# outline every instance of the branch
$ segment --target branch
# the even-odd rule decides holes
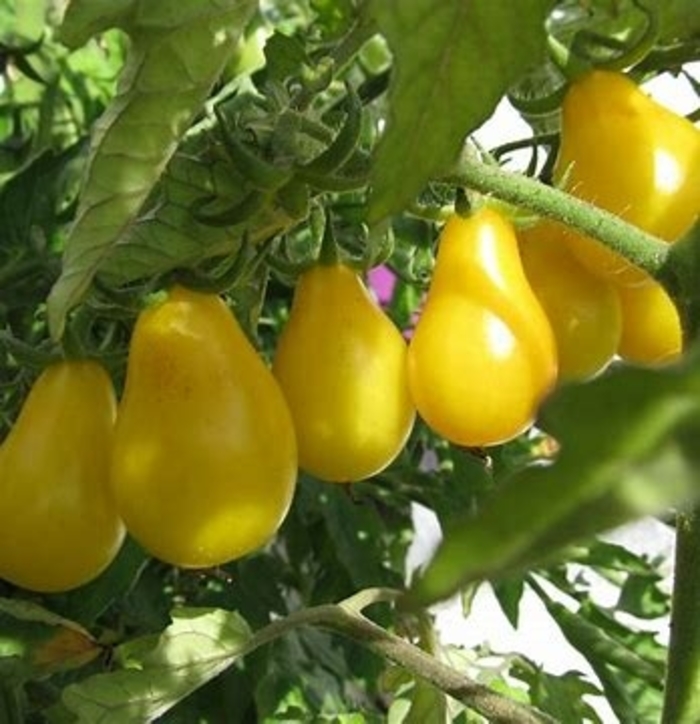
[[[700,575],[700,507],[687,514],[679,514],[677,523],[676,550],[671,628],[663,717],[662,724],[696,724],[700,719]]]
[[[396,600],[401,594],[387,589],[367,589],[338,604],[321,605],[295,612],[285,618],[271,623],[258,631],[248,643],[242,653],[248,653],[262,645],[270,642],[297,627],[307,625],[326,629],[349,638],[378,655],[393,662],[415,676],[421,678],[496,724],[556,724],[556,720],[532,707],[512,700],[477,682],[405,640],[387,631],[368,619],[360,613],[361,609],[373,603]]]
[[[505,170],[495,165],[485,164],[462,158],[457,169],[449,175],[448,181],[475,190],[556,220],[584,234],[595,238],[652,276],[657,277],[664,265],[669,249],[668,244],[624,221],[617,216],[530,177]]]

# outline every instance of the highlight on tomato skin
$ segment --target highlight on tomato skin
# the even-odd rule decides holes
[[[608,281],[594,274],[578,260],[567,246],[564,228],[552,222],[540,221],[534,226],[518,231],[518,237],[522,261],[528,281],[547,315],[556,339],[560,381],[585,380],[600,374],[613,360],[618,350],[622,329],[622,313],[617,287]]]
[[[409,345],[408,366],[411,392],[419,414],[431,428],[451,442],[468,446],[488,446],[503,443],[519,435],[532,425],[540,405],[557,380],[557,357],[555,339],[549,322],[524,273],[513,226],[501,213],[485,205],[466,219],[454,214],[441,231],[433,276],[422,311]]]
[[[163,301],[144,310],[137,319],[130,346],[125,387],[118,414],[111,480],[120,512],[130,533],[150,554],[173,565],[189,568],[213,567],[237,559],[263,546],[276,533],[291,505],[297,479],[297,450],[292,420],[281,390],[265,363],[247,339],[229,308],[219,296],[174,286]]]
[[[116,396],[110,377],[100,363],[92,360],[67,359],[48,365],[34,382],[12,429],[0,447],[0,497],[4,502],[0,509],[0,577],[20,587],[42,593],[64,592],[88,583],[102,573],[116,556],[124,539],[125,531],[108,483],[116,409]]]
[[[385,469],[401,452],[413,428],[415,409],[409,393],[406,363],[407,345],[399,330],[374,300],[357,272],[341,262],[316,264],[301,276],[297,283],[289,318],[277,342],[272,369],[285,395],[293,418],[298,441],[300,467],[321,480],[337,483],[346,483],[366,479]]]
[[[611,212],[644,230],[669,242],[675,241],[689,230],[700,214],[700,130],[687,119],[656,102],[623,73],[598,69],[586,73],[572,83],[565,96],[562,107],[561,142],[554,170],[555,181],[561,184],[572,194]],[[569,242],[575,254],[590,270],[619,285],[636,286],[647,282],[646,274],[597,240],[569,230]]]

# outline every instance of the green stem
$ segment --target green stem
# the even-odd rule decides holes
[[[336,605],[322,605],[294,612],[285,618],[271,623],[256,633],[241,653],[246,654],[300,626],[309,625],[329,630],[347,637],[378,655],[393,662],[415,676],[424,680],[483,716],[488,720],[500,724],[556,724],[554,719],[534,708],[515,701],[475,681],[440,661],[428,653],[377,625],[362,615],[359,611],[370,604],[395,600],[402,594],[386,589],[367,589]]]
[[[662,724],[695,724],[700,721],[700,575],[700,508],[696,508],[690,512],[678,515],[676,545],[672,615],[663,717]]]
[[[458,168],[446,180],[495,197],[502,200],[556,220],[600,241],[652,276],[658,277],[665,263],[669,250],[668,244],[628,223],[613,214],[574,197],[567,193],[520,174],[507,171],[495,165],[490,165],[463,159]]]

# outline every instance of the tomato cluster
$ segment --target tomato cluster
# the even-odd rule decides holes
[[[490,446],[509,441],[532,425],[542,401],[560,380],[586,379],[600,373],[615,356],[638,363],[655,364],[676,358],[682,349],[678,314],[662,286],[597,242],[547,220],[520,231],[496,206],[483,205],[466,217],[454,213],[441,231],[432,280],[409,342],[372,297],[358,272],[338,259],[317,261],[298,279],[289,318],[279,338],[271,369],[264,363],[219,295],[175,287],[139,315],[132,336],[123,395],[118,404],[110,378],[98,361],[64,360],[47,367],[33,386],[14,427],[0,448],[0,493],[13,504],[0,507],[0,577],[37,591],[61,591],[83,584],[98,575],[115,556],[127,531],[153,556],[180,567],[210,567],[236,559],[263,545],[278,530],[291,504],[299,468],[325,481],[350,483],[379,473],[401,453],[418,413],[429,427],[451,442],[467,446]],[[700,132],[691,123],[659,107],[621,74],[594,71],[573,84],[563,104],[561,145],[554,175],[571,192],[671,242],[690,227],[700,211]]]

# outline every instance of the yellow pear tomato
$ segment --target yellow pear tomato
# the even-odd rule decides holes
[[[496,210],[484,206],[467,219],[456,215],[449,219],[441,233],[433,276],[424,306],[409,346],[408,363],[410,388],[419,413],[430,427],[450,441],[467,446],[487,446],[505,442],[520,434],[532,424],[539,405],[556,381],[557,371],[556,344],[550,324],[524,273],[513,225]]]
[[[124,394],[119,407],[112,470],[112,486],[127,529],[142,546],[159,559],[183,567],[211,567],[235,559],[263,545],[276,531],[286,515],[295,489],[297,462],[295,438],[290,414],[276,381],[242,331],[230,310],[218,296],[175,287],[168,293],[167,298],[143,311],[137,320],[130,347]]]
[[[700,130],[688,120],[657,103],[631,80],[619,72],[595,70],[583,75],[569,87],[562,106],[561,142],[554,176],[572,194],[611,212],[670,243],[688,231],[700,213]],[[594,272],[623,285],[641,285],[649,280],[640,270],[596,240],[571,231],[568,240],[579,259]]]
[[[298,439],[300,467],[319,478],[331,482],[352,482],[372,476],[390,464],[402,449],[413,426],[415,410],[409,394],[406,366],[407,345],[400,332],[372,298],[358,274],[348,266],[338,262],[327,264],[319,263],[303,274],[297,284],[289,319],[279,339],[273,362],[273,371],[283,390],[293,416]]]
[[[109,471],[117,400],[109,376],[99,362],[86,360],[64,360],[48,366],[34,383],[15,423],[0,450],[0,577],[22,587],[41,592],[65,591],[86,583],[98,576],[114,558],[123,542],[124,530],[109,485]]]
[[[682,330],[677,309],[665,290],[659,283],[653,281],[644,286],[631,288],[620,288],[619,293],[622,312],[622,333],[618,353],[621,358],[632,363],[646,365],[660,365],[668,363],[679,357],[683,348]]]
[[[564,242],[564,229],[556,224],[545,221],[519,233],[521,256],[526,275],[549,320],[556,339],[560,380],[577,380],[591,378],[606,368],[616,354],[620,340],[622,321],[619,297],[614,285],[591,272],[579,262]]]

